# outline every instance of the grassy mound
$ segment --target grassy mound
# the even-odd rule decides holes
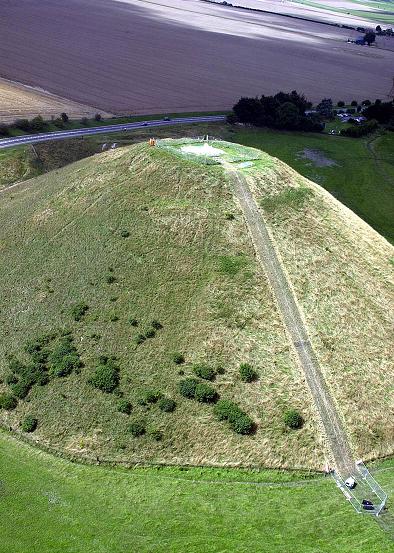
[[[0,409],[0,421],[19,430],[27,415],[37,420],[34,439],[73,454],[117,460],[173,463],[255,465],[320,468],[325,451],[310,396],[292,354],[267,283],[256,257],[240,211],[234,203],[229,183],[220,166],[199,165],[145,145],[135,145],[88,158],[2,193],[0,243],[4,263],[0,266],[0,323],[3,330],[0,340],[0,394],[9,394],[28,373],[29,387],[14,409]],[[269,198],[267,217],[285,247],[282,255],[298,292],[301,265],[314,301],[328,318],[333,307],[325,305],[335,294],[338,272],[342,287],[339,299],[349,305],[342,324],[341,346],[328,367],[338,385],[333,387],[341,408],[351,422],[355,446],[368,453],[389,452],[389,422],[382,419],[389,398],[383,397],[390,380],[382,362],[382,345],[388,328],[384,300],[359,292],[376,287],[387,296],[390,246],[365,224],[359,240],[357,218],[349,225],[342,215],[341,206],[322,191],[273,158],[260,154],[252,167],[246,168],[261,206]],[[255,431],[249,435],[236,434],[229,424],[215,416],[213,401],[199,400],[196,394],[186,397],[180,393],[180,381],[193,378],[199,382],[198,391],[205,390],[208,382],[194,371],[196,365],[207,365],[215,376],[209,386],[216,399],[233,401],[252,421]],[[375,408],[368,422],[376,433],[373,444],[363,436],[364,417],[351,412],[366,371],[380,376],[363,390],[362,400]],[[348,326],[352,304],[357,306],[357,317],[362,317],[362,306],[370,307],[367,320],[382,333],[374,332],[374,359],[370,361],[369,337],[359,330],[355,341]],[[322,236],[329,229],[330,273],[307,253],[316,242],[309,222],[319,220],[319,247],[326,252]],[[352,381],[352,396],[341,393],[345,372],[339,360],[345,346],[360,368],[360,378]],[[304,305],[317,345],[328,339],[316,305]],[[357,280],[357,290],[342,263],[357,256],[365,282]],[[283,414],[292,408],[301,414],[304,424],[298,431],[286,427]],[[238,367],[246,362],[255,368],[260,378],[252,382],[242,382]],[[160,407],[163,399],[174,400],[177,408],[165,412]],[[286,257],[294,233],[298,258]],[[304,232],[309,236],[308,248],[299,247],[298,238]],[[311,193],[288,193],[301,184]],[[326,349],[320,350],[322,365],[328,365]],[[120,401],[127,402],[127,409],[119,409]]]

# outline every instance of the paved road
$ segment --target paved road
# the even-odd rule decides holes
[[[0,140],[0,149],[4,149],[26,144],[32,144],[45,141],[59,140],[63,139],[107,133],[120,132],[124,130],[130,131],[145,128],[188,124],[193,123],[204,123],[225,121],[226,115],[214,115],[212,116],[198,116],[192,117],[174,118],[168,121],[162,119],[141,121],[133,123],[118,124],[62,131],[56,131],[47,133],[43,133],[10,138]]]
[[[293,289],[280,260],[262,214],[251,192],[246,177],[228,164],[223,164],[232,178],[234,185],[234,191],[243,211],[256,252],[268,279],[281,315],[309,387],[321,420],[326,438],[338,471],[346,479],[354,470],[354,462],[340,415],[337,411],[310,341],[302,313]]]

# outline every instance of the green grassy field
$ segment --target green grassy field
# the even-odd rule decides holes
[[[125,470],[72,464],[15,441],[5,434],[0,432],[0,481],[1,553],[46,553],[57,551],[64,553],[128,553],[132,552],[145,553],[233,553],[290,553],[358,553],[362,552],[387,553],[392,552],[392,542],[371,517],[356,514],[329,478],[298,483],[289,481],[289,476],[267,472],[244,474],[232,471],[193,469],[186,472],[180,469],[147,469]],[[390,494],[394,493],[394,467],[379,472],[379,480]],[[256,482],[276,482],[272,486],[252,484]]]

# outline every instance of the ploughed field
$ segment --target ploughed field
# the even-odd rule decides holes
[[[321,468],[327,453],[310,396],[291,349],[265,277],[255,255],[240,209],[234,201],[231,187],[221,167],[188,161],[182,154],[139,144],[90,157],[2,192],[0,244],[5,264],[0,265],[0,374],[1,422],[18,432],[26,430],[26,416],[34,417],[32,439],[73,455],[120,461]],[[355,455],[367,458],[392,454],[392,420],[386,416],[392,407],[389,338],[393,248],[371,228],[324,191],[276,159],[260,151],[218,141],[217,147],[227,150],[232,162],[253,160],[243,166],[273,234],[279,252],[304,311],[310,335],[329,386],[344,420]],[[239,434],[218,416],[212,400],[180,384],[190,377],[197,380],[200,392],[212,388],[221,399],[234,401],[256,424],[253,434]],[[284,412],[296,408],[305,422],[295,431],[284,424]],[[250,383],[240,379],[240,363],[249,363],[258,376]]]
[[[110,0],[71,0],[66,4],[60,0],[18,0],[3,3],[0,24],[0,76],[45,89],[62,97],[106,111],[118,113],[143,113],[230,108],[240,96],[265,94],[294,89],[304,92],[315,102],[326,96],[338,100],[384,98],[390,89],[392,75],[388,69],[394,60],[394,53],[386,50],[384,41],[370,48],[345,43],[349,36],[355,37],[357,33],[317,23],[307,22],[275,15],[242,12],[194,0],[159,0],[155,2],[132,0],[125,2]]]

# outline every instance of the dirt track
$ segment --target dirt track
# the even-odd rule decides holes
[[[229,108],[241,96],[295,89],[305,92],[313,101],[330,95],[334,100],[344,100],[385,97],[391,85],[394,52],[346,44],[346,39],[351,32],[320,24],[293,20],[274,15],[236,14],[222,6],[215,6],[192,0],[129,0],[124,2],[111,0],[70,0],[66,3],[61,0],[2,0],[0,26],[0,76],[45,89],[60,96],[110,112],[132,113],[218,109]]]
[[[327,440],[330,449],[337,469],[341,475],[347,477],[354,470],[354,463],[344,427],[320,368],[318,360],[315,354],[295,295],[292,289],[262,215],[253,197],[245,177],[229,164],[223,164],[233,182],[235,195],[242,209],[258,257],[267,276],[281,316],[296,353],[322,423]]]

